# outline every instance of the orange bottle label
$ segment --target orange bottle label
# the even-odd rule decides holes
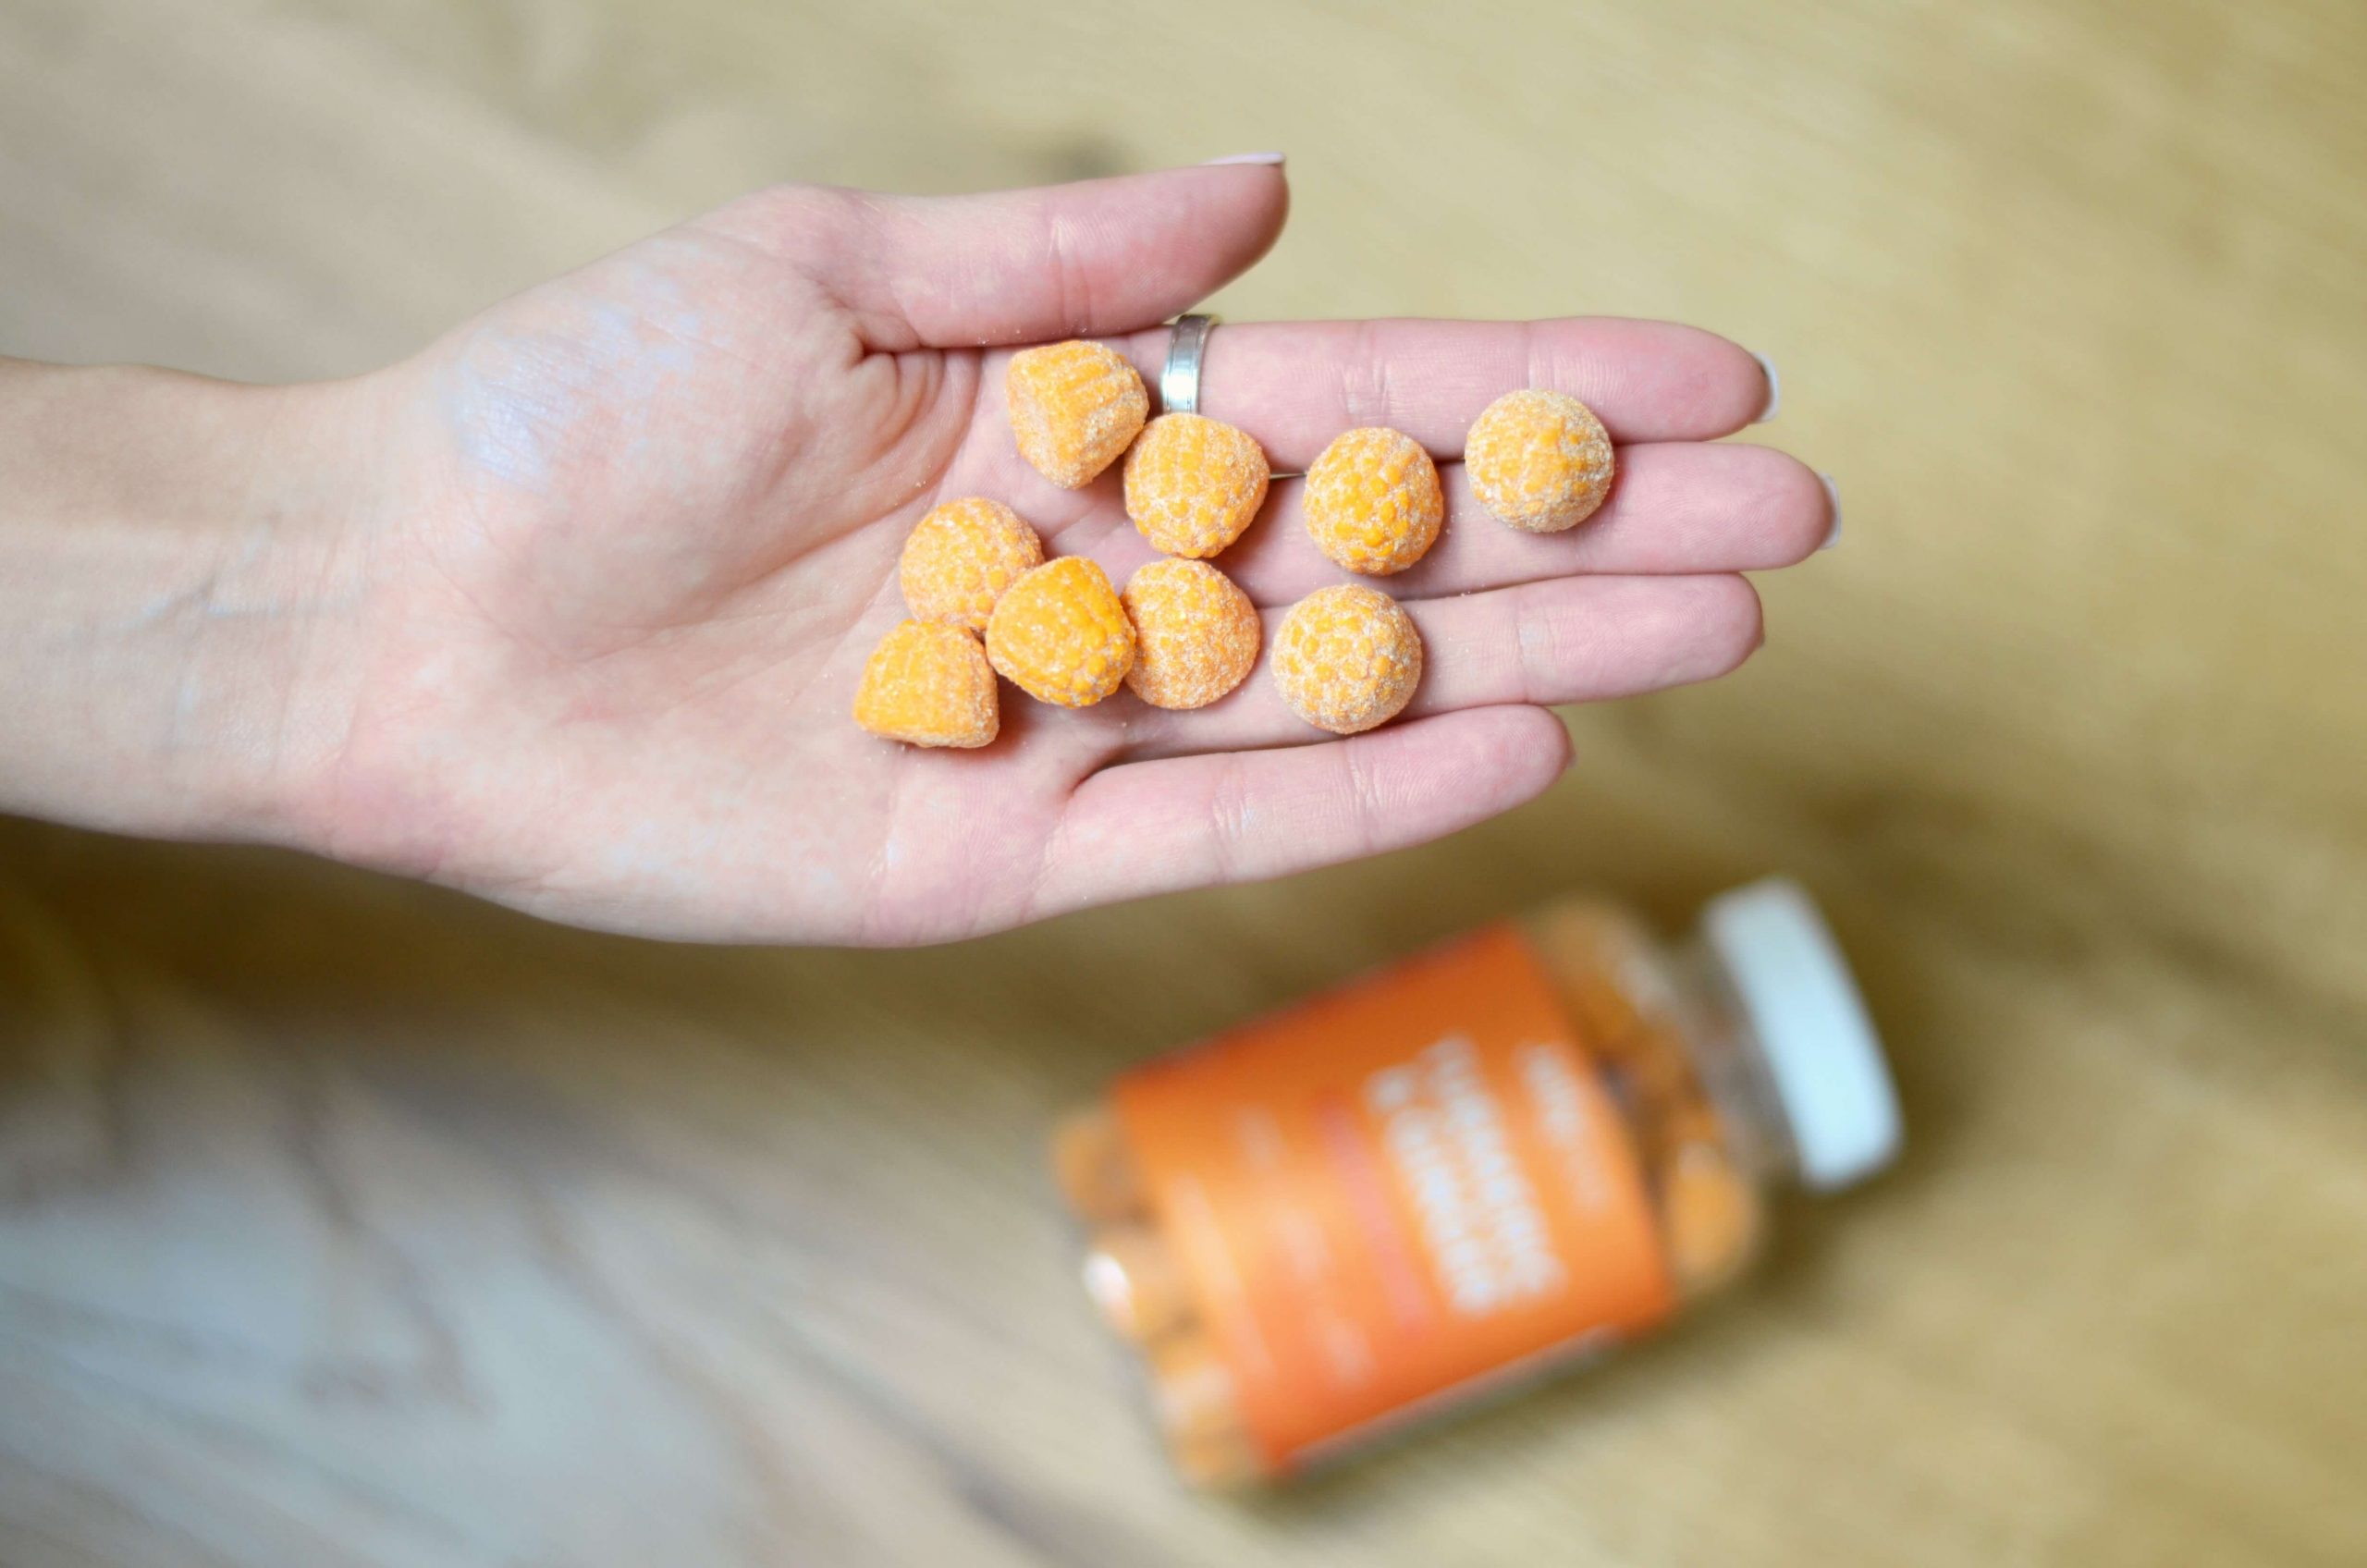
[[[1576,1025],[1528,944],[1508,925],[1483,932],[1125,1074],[1112,1091],[1122,1124],[1240,1396],[1243,1417],[1270,1470],[1285,1471],[1416,1406],[1467,1393],[1655,1323],[1671,1310],[1673,1290],[1633,1143]]]

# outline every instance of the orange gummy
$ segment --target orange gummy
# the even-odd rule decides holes
[[[1343,735],[1372,729],[1399,714],[1410,700],[1424,668],[1423,644],[1411,618],[1394,600],[1376,590],[1357,584],[1342,584],[1315,591],[1290,608],[1276,633],[1272,661],[1275,682],[1286,704],[1310,724]]]
[[[1233,1377],[1222,1362],[1212,1340],[1197,1326],[1188,1326],[1154,1343],[1149,1350],[1155,1408],[1172,1464],[1189,1484],[1208,1488],[1240,1488],[1266,1478],[1268,1469],[1243,1415]]]
[[[900,562],[900,582],[909,610],[915,619],[948,623],[983,633],[995,601],[1014,579],[1043,562],[1043,550],[1036,533],[1007,505],[979,496],[949,501],[928,511],[908,538]]]
[[[1144,1179],[1114,1116],[1104,1107],[1095,1107],[1064,1119],[1052,1138],[1055,1178],[1071,1209],[1087,1221],[1107,1222],[1147,1216],[1149,1204]]]
[[[1126,679],[1127,687],[1146,702],[1165,709],[1194,709],[1211,704],[1239,686],[1255,664],[1263,636],[1259,615],[1247,594],[1217,569],[1198,560],[1169,558],[1146,564],[1133,574],[1121,596],[1138,640],[1135,661]]]
[[[1682,1291],[1691,1295],[1717,1287],[1741,1269],[1754,1247],[1759,1219],[1758,1200],[1752,1186],[1717,1143],[1691,1140],[1678,1146],[1663,1170],[1662,1198],[1671,1268]]]
[[[1266,1477],[1265,1466],[1245,1427],[1236,1427],[1210,1433],[1171,1434],[1168,1448],[1174,1467],[1186,1483],[1196,1488],[1220,1490],[1241,1489]]]
[[[1150,1347],[1148,1359],[1153,1384],[1153,1402],[1160,1426],[1171,1438],[1214,1437],[1241,1428],[1242,1415],[1233,1375],[1224,1364],[1212,1337],[1197,1327],[1160,1339]]]
[[[1481,413],[1466,435],[1465,463],[1475,495],[1489,512],[1510,526],[1531,533],[1552,533],[1570,529],[1592,515],[1603,501],[1615,473],[1613,449],[1602,423],[1584,403],[1563,393],[1526,388],[1501,396]]]
[[[1265,500],[1270,480],[1270,466],[1262,447],[1243,430],[1196,414],[1170,412],[1148,423],[1128,453],[1123,472],[1125,510],[1144,537],[1165,554],[1197,558],[1212,557],[1232,544],[1248,527]]]
[[[1630,983],[1641,966],[1636,936],[1594,904],[1574,900],[1558,900],[1530,919],[1527,935],[1546,960],[1568,1007],[1598,1052],[1616,1061],[1625,1055],[1625,1046],[1641,1026]]]
[[[873,652],[865,668],[853,704],[855,722],[873,734],[923,747],[976,748],[989,744],[999,732],[999,704],[993,672],[977,637],[966,629],[934,622],[906,620],[890,631]]]
[[[1123,1337],[1146,1345],[1193,1318],[1196,1310],[1181,1260],[1162,1233],[1148,1224],[1122,1224],[1098,1231],[1084,1265],[1085,1286],[1112,1329]]]
[[[1418,562],[1438,537],[1445,508],[1435,464],[1418,443],[1394,429],[1369,427],[1348,430],[1331,441],[1306,472],[1305,521],[1308,534],[1330,559],[1352,571],[1376,575],[1394,574]]]
[[[1006,396],[1012,424],[1020,452],[1028,463],[1054,484],[1071,489],[1085,486],[1122,453],[1143,427],[1148,410],[1147,393],[1139,374],[1120,353],[1098,342],[1073,340],[1021,350],[1012,358],[1006,376]]]
[[[1729,1136],[1723,1118],[1705,1097],[1689,1066],[1680,1066],[1676,1072],[1662,1075],[1656,1098],[1650,1092],[1655,1085],[1644,1084],[1644,1103],[1638,1108],[1644,1121],[1642,1135],[1651,1159],[1674,1159],[1692,1145],[1700,1145],[1722,1150]],[[1684,1058],[1682,1047],[1663,1041],[1653,1054]]]
[[[1038,566],[1013,582],[995,606],[987,629],[987,654],[994,669],[1039,700],[1068,707],[1086,706],[1103,700],[1118,689],[1134,660],[1135,637],[1119,596],[1100,566],[1081,557],[1064,557]]]

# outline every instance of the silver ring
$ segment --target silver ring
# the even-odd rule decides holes
[[[1198,410],[1201,374],[1208,339],[1219,319],[1210,315],[1187,313],[1173,321],[1159,387],[1162,409],[1165,412],[1196,413]]]

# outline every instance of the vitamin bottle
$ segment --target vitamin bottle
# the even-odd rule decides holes
[[[1689,937],[1665,943],[1618,905],[1572,899],[1504,922],[1122,1075],[1104,1100],[1066,1119],[1054,1137],[1055,1171],[1088,1238],[1085,1284],[1112,1329],[1140,1350],[1159,1425],[1182,1473],[1201,1485],[1277,1480],[1408,1422],[1613,1347],[1734,1281],[1760,1252],[1770,1193],[1788,1183],[1825,1192],[1852,1184],[1890,1162],[1901,1139],[1897,1109],[1880,1046],[1843,959],[1811,901],[1795,884],[1771,879],[1713,900]]]

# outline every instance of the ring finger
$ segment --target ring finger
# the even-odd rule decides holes
[[[1738,667],[1760,643],[1761,626],[1759,600],[1747,579],[1721,576],[1562,578],[1470,594],[1405,603],[1425,644],[1425,673],[1405,715],[1411,717],[1505,704],[1549,705],[1608,699],[1715,678]],[[1264,616],[1267,637],[1257,668],[1233,693],[1206,708],[1181,712],[1152,708],[1127,692],[1110,699],[1119,748],[1129,759],[1318,742],[1333,737],[1304,721],[1284,703],[1270,676],[1270,642],[1284,612],[1269,609]]]

